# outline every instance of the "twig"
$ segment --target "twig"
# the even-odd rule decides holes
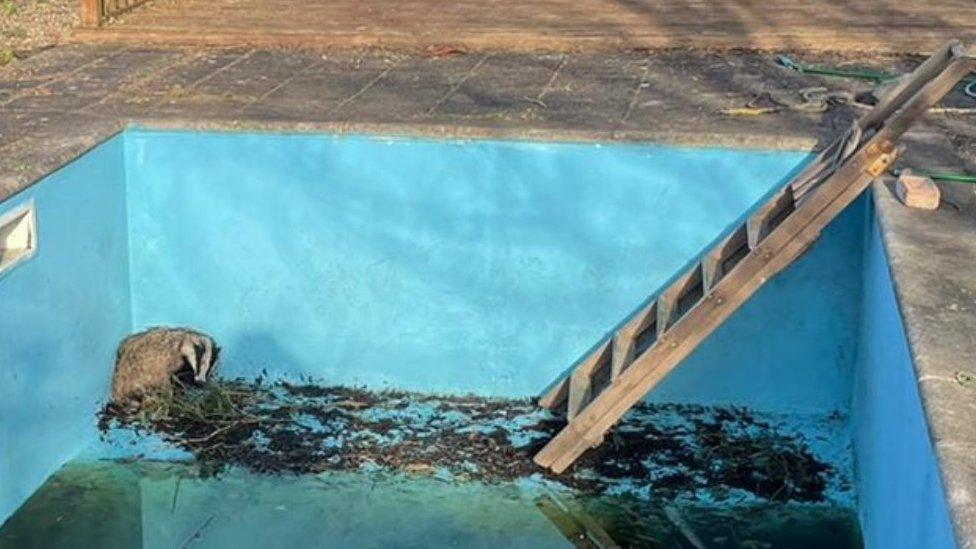
[[[664,508],[664,513],[667,519],[676,527],[678,531],[690,545],[698,549],[705,549],[705,545],[688,524],[681,516],[676,507],[667,504]]]
[[[360,409],[371,406],[367,403],[354,400],[343,400],[334,403],[331,407],[332,409],[339,408],[349,408]]]
[[[193,438],[184,439],[184,442],[191,443],[200,443],[207,442],[218,435],[228,431],[233,428],[249,424],[260,423],[260,420],[252,419],[246,419],[244,420],[236,421],[215,430],[205,437]]]
[[[524,96],[519,97],[524,101],[534,104],[543,108],[548,108],[545,102],[540,99],[522,95]]]
[[[181,549],[185,549],[189,547],[194,541],[200,538],[202,533],[212,522],[216,518],[212,514],[200,527],[195,530],[193,534],[189,537],[181,547]]]
[[[193,449],[198,455],[202,455],[215,450],[219,448],[233,448],[222,442],[217,443],[204,447]]]
[[[183,477],[178,475],[176,482],[175,488],[173,494],[171,505],[171,513],[175,513],[181,482]]]

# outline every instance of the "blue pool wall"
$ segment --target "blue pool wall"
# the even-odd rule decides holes
[[[127,134],[134,327],[164,324],[192,325],[213,334],[224,348],[225,375],[309,376],[324,382],[440,392],[522,397],[537,394],[652,292],[658,289],[805,159],[805,154],[619,145],[613,146],[502,142],[442,142],[376,138],[205,134],[140,131]],[[861,214],[857,208],[836,221],[808,257],[771,285],[709,345],[656,393],[660,400],[750,405],[770,409],[846,409],[850,392],[859,274]]]
[[[0,215],[32,200],[37,207],[38,253],[0,277],[0,469],[0,522],[13,512],[45,479],[96,437],[95,413],[108,390],[116,343],[130,330],[126,213],[123,164],[123,139],[115,138],[47,177],[24,192],[0,203]]]
[[[955,547],[953,531],[940,474],[918,391],[917,380],[898,306],[878,225],[872,217],[866,231],[864,278],[860,317],[861,325],[852,407],[853,439],[860,521],[866,548],[912,549],[921,547],[936,549]]]

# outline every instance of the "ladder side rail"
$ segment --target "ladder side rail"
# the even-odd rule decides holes
[[[888,94],[866,114],[855,122],[855,133],[876,131],[878,123],[888,118],[901,107],[929,81],[946,69],[951,62],[966,55],[962,45],[958,40],[950,40],[944,44],[924,62],[909,74]],[[803,170],[790,183],[794,188],[796,200],[801,201],[813,186],[819,183],[829,171],[831,158],[838,154],[838,148],[843,147],[845,141],[852,133],[848,133],[833,142],[825,149]]]
[[[891,92],[870,111],[857,121],[862,130],[869,130],[892,115],[903,106],[933,79],[948,69],[949,65],[959,60],[967,57],[965,49],[960,41],[954,39],[946,42],[924,62],[913,70],[905,80],[897,85]]]

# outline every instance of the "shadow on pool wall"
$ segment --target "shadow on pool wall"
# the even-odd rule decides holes
[[[865,233],[865,258],[859,347],[851,413],[860,523],[866,547],[905,548],[925,547],[935,549],[956,547],[940,474],[922,408],[915,373],[895,295],[879,227],[870,214]]]

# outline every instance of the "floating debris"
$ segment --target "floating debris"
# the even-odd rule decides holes
[[[650,494],[722,500],[732,497],[774,501],[819,502],[828,497],[831,486],[845,488],[843,474],[813,451],[804,437],[789,432],[743,408],[715,408],[687,405],[640,404],[609,434],[605,443],[584,455],[570,470],[559,476],[540,470],[531,457],[565,424],[565,419],[537,407],[531,400],[452,397],[392,391],[376,392],[341,386],[296,385],[283,382],[271,385],[237,380],[219,382],[207,387],[197,388],[132,413],[110,404],[101,413],[100,427],[104,433],[123,428],[152,433],[194,455],[204,476],[215,475],[232,465],[255,472],[309,474],[324,472],[381,469],[459,481],[504,482],[535,476],[587,493]]]

